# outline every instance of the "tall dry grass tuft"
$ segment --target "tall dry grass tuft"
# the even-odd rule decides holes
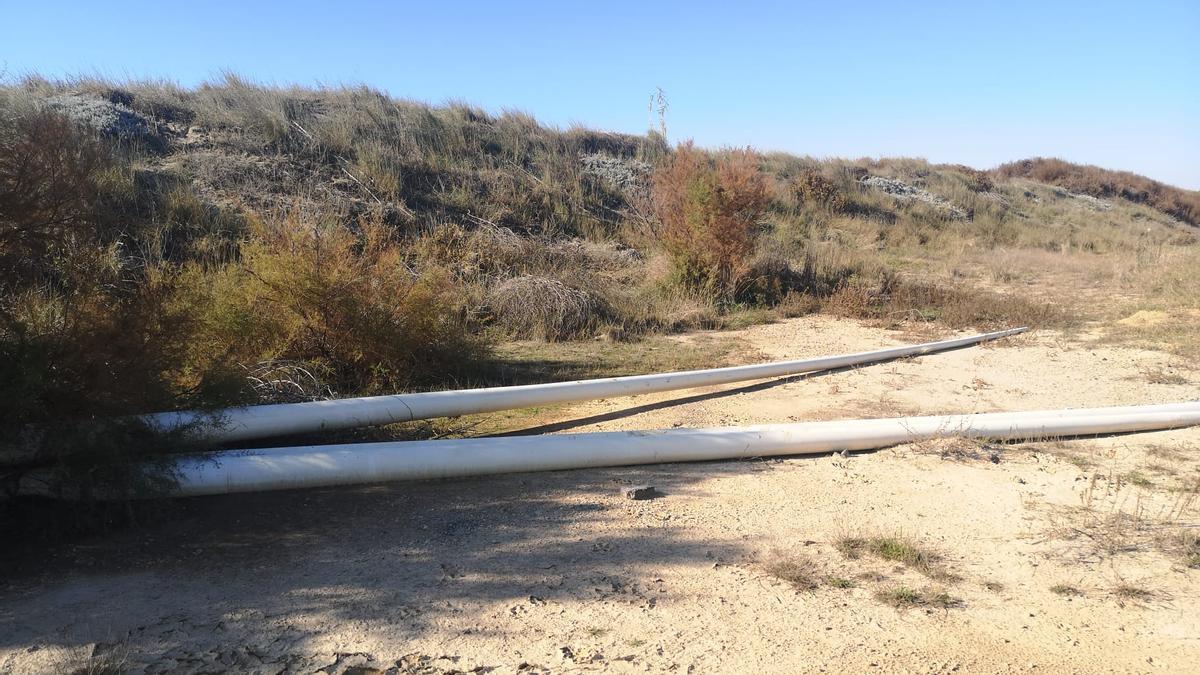
[[[566,340],[593,332],[598,323],[598,316],[601,309],[597,300],[585,291],[571,287],[558,280],[531,275],[523,275],[502,281],[490,290],[489,299],[498,322],[517,337],[543,339],[549,341]]]

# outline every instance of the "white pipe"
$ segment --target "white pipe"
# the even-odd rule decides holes
[[[1020,333],[1028,329],[1022,327],[961,338],[845,355],[712,369],[541,384],[417,393],[235,408],[209,413],[190,411],[155,413],[142,418],[165,432],[193,425],[204,439],[221,442],[378,425],[621,396],[626,396],[785,376],[866,364],[964,347]]]
[[[221,452],[205,457],[189,457],[178,461],[179,495],[202,495],[535,471],[693,461],[875,449],[918,440],[946,437],[988,438],[998,440],[1028,439],[1172,429],[1200,424],[1200,402],[1159,406],[1141,406],[1060,411],[933,416],[767,425],[747,427],[584,433],[559,435],[332,445]]]

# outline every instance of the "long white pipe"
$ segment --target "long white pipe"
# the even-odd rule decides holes
[[[1130,406],[1067,411],[935,416],[782,424],[746,427],[583,433],[559,435],[332,445],[222,452],[205,457],[190,457],[178,461],[179,495],[203,495],[519,472],[815,453],[874,449],[917,440],[945,437],[989,438],[999,440],[1028,439],[1172,429],[1200,424],[1200,402],[1156,406]]]
[[[143,418],[163,431],[192,426],[207,440],[223,442],[388,424],[440,417],[447,417],[610,397],[635,395],[777,377],[866,364],[964,347],[1021,333],[1027,329],[1023,327],[948,340],[844,355],[743,366],[542,384],[417,393],[235,408],[209,413],[190,411],[155,413]]]

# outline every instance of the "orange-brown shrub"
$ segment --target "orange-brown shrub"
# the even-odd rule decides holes
[[[1055,158],[1032,158],[1001,165],[993,171],[1002,178],[1023,177],[1055,185],[1097,197],[1119,197],[1149,206],[1194,226],[1200,226],[1200,192],[1180,189],[1131,172],[1110,170],[1090,165],[1079,165]]]
[[[677,280],[686,287],[707,292],[722,300],[731,300],[753,250],[758,221],[768,202],[767,183],[758,166],[758,155],[748,148],[723,152],[715,158],[696,148],[690,141],[680,145],[669,162],[655,174],[652,192],[655,210],[662,224],[663,242],[673,259]]]

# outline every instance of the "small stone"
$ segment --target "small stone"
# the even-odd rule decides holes
[[[645,500],[652,499],[660,495],[654,486],[650,485],[642,485],[640,486],[632,486],[624,489],[624,494],[626,498],[633,500]]]

